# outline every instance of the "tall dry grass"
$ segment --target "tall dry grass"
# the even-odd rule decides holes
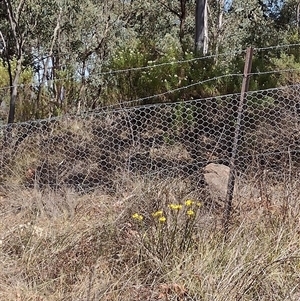
[[[166,179],[160,181],[142,180],[128,181],[126,187],[120,187],[115,195],[107,195],[100,191],[95,191],[85,195],[80,195],[70,191],[58,193],[31,189],[11,192],[1,197],[0,242],[0,300],[36,301],[65,300],[107,301],[128,300],[178,300],[183,301],[220,300],[300,300],[300,208],[298,200],[298,182],[292,187],[267,186],[270,195],[274,196],[267,203],[259,197],[245,197],[241,194],[236,197],[230,232],[225,238],[222,228],[222,210],[211,210],[202,192],[191,192],[183,181]],[[194,214],[184,214],[187,199],[203,204]],[[159,225],[153,213],[162,210],[167,220]],[[179,248],[177,242],[186,238],[193,242],[184,248]],[[170,205],[182,205],[177,213]],[[143,218],[138,219],[131,217],[136,213]],[[282,202],[288,195],[288,201]]]

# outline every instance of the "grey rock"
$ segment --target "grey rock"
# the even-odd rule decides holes
[[[207,185],[209,189],[211,195],[214,200],[221,200],[225,201],[226,198],[228,181],[230,169],[229,167],[222,164],[219,164],[211,163],[206,166],[203,168],[205,182]]]

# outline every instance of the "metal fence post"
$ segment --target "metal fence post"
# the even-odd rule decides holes
[[[232,209],[232,205],[234,190],[235,183],[236,165],[237,153],[239,144],[240,136],[240,132],[241,124],[243,117],[244,106],[246,102],[246,92],[248,91],[250,78],[249,73],[251,72],[253,52],[253,47],[248,47],[247,49],[244,68],[243,79],[239,104],[238,109],[238,113],[235,127],[235,131],[233,143],[231,156],[229,165],[230,169],[227,188],[227,192],[225,201],[224,224],[224,229],[226,233],[228,232],[230,220]]]

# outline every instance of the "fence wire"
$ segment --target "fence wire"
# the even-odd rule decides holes
[[[149,176],[167,178],[183,178],[191,181],[196,189],[203,184],[203,167],[212,162],[228,165],[230,160],[240,94],[224,95],[224,96],[171,103],[165,103],[119,109],[106,109],[100,112],[15,124],[0,127],[0,178],[1,188],[7,190],[27,188],[63,190],[67,187],[83,193],[99,188],[112,193],[120,183],[130,178]],[[242,121],[241,135],[238,149],[237,172],[244,175],[257,174],[267,169],[279,178],[287,172],[296,171],[300,164],[300,84],[280,88],[248,92],[246,96],[247,101]]]

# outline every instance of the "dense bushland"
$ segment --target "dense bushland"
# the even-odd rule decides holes
[[[36,3],[18,6],[18,1],[6,0],[0,7],[1,18],[0,27],[2,37],[1,48],[1,118],[6,122],[10,104],[15,103],[14,121],[22,121],[85,111],[109,105],[114,105],[142,98],[137,104],[177,101],[203,97],[222,95],[240,91],[242,76],[229,74],[242,74],[244,59],[244,50],[250,45],[261,50],[255,50],[250,89],[255,90],[295,83],[299,81],[299,46],[275,47],[279,45],[291,45],[299,42],[296,12],[298,7],[296,1],[287,1],[282,4],[272,1],[261,3],[237,1],[229,5],[223,1],[209,1],[208,30],[209,43],[207,57],[194,52],[195,13],[195,4],[191,1],[128,1],[111,0],[102,5],[92,0],[82,3],[76,0],[67,2],[40,0]],[[141,67],[158,65],[163,64],[158,67],[139,69]],[[117,70],[124,70],[124,72],[113,72]]]

